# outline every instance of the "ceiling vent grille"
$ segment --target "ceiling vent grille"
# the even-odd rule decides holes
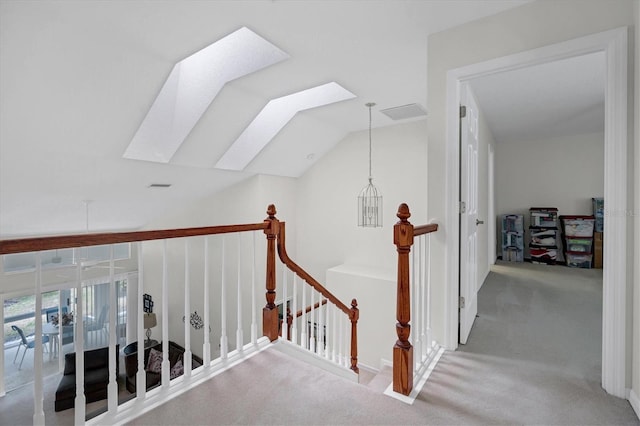
[[[171,187],[171,184],[163,183],[153,183],[149,185],[149,188],[167,188]]]
[[[394,107],[381,110],[379,111],[386,115],[393,120],[400,120],[419,117],[428,115],[422,106],[414,103],[402,106]]]

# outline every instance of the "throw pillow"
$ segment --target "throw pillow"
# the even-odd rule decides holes
[[[148,360],[146,370],[147,371],[160,374],[162,370],[162,366],[163,356],[162,352],[152,348],[150,351]]]
[[[176,362],[176,364],[171,368],[170,373],[170,379],[173,379],[183,374],[184,372],[184,367],[181,359]]]

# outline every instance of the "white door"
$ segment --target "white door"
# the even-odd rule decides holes
[[[484,222],[478,221],[478,109],[471,90],[465,82],[461,84],[460,152],[461,156],[460,171],[460,199],[461,203],[460,216],[460,290],[459,343],[466,344],[477,313],[478,269],[478,250],[477,227]]]

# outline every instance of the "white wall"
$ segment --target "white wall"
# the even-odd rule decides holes
[[[636,0],[634,5],[635,9],[635,74],[635,94],[634,110],[636,111],[635,126],[635,142],[634,151],[635,183],[634,181],[635,194],[633,214],[635,230],[633,258],[637,260],[640,256],[640,196],[637,195],[640,188],[640,122],[637,111],[640,111],[640,67],[640,1]],[[633,337],[632,386],[630,398],[633,407],[639,418],[640,416],[640,262],[636,261],[634,263],[633,287],[634,301],[633,305],[634,309],[633,324],[634,324]]]
[[[268,204],[275,204],[278,211],[277,216],[287,222],[288,253],[295,258],[296,220],[295,179],[270,176],[257,175],[237,185],[176,213],[148,224],[147,229],[165,229],[263,222]],[[168,264],[169,338],[179,344],[184,346],[184,324],[181,319],[184,313],[184,239],[168,240],[169,260]],[[143,247],[143,255],[145,263],[144,292],[152,295],[155,303],[154,310],[158,317],[158,326],[152,330],[155,338],[160,341],[162,334],[162,242],[146,242]],[[209,273],[210,287],[211,345],[214,356],[221,334],[220,298],[221,294],[221,256],[222,236],[212,236],[210,240],[210,253],[211,263]],[[227,236],[225,240],[226,254],[227,299],[229,307],[227,315],[227,335],[231,349],[235,348],[237,288],[237,234]],[[196,312],[204,318],[203,280],[204,276],[203,242],[200,238],[190,242],[191,312]],[[251,256],[251,238],[249,233],[243,233],[241,245],[243,264],[241,268],[241,297],[243,301],[243,330],[246,342],[250,335],[251,314],[250,310],[251,270],[248,260]],[[264,306],[266,239],[263,232],[256,230],[256,275],[258,299],[258,306]],[[203,331],[190,328],[192,351],[201,356],[204,337]],[[258,319],[260,334],[262,329],[260,315]]]
[[[591,197],[602,197],[604,190],[604,133],[594,134],[578,135],[535,141],[505,141],[496,145],[495,155],[497,212],[498,218],[504,214],[523,214],[525,218],[525,257],[529,257],[529,207],[557,207],[560,215],[592,215]]]
[[[430,36],[428,47],[428,129],[429,133],[428,168],[428,216],[445,218],[445,191],[443,183],[446,170],[446,75],[449,70],[602,31],[634,24],[634,0],[623,0],[612,2],[605,2],[598,0],[558,0],[554,1],[537,1]],[[433,273],[435,306],[440,308],[434,311],[434,337],[442,342],[445,335],[445,282],[446,278],[445,263],[445,253],[447,229],[456,225],[443,222],[443,230],[434,241]],[[631,108],[629,112],[630,126],[638,119]],[[629,356],[627,371],[631,372],[631,356]],[[629,78],[633,81],[634,74],[630,68]]]
[[[298,258],[301,264],[313,275],[323,280],[327,269],[343,263],[374,266],[384,268],[394,268],[397,261],[396,249],[393,243],[393,225],[398,221],[396,214],[399,204],[404,202],[408,204],[412,213],[410,220],[414,225],[425,224],[431,219],[426,214],[426,123],[424,120],[372,130],[372,162],[373,184],[383,193],[383,228],[357,228],[357,195],[368,182],[368,130],[349,135],[298,180]]]

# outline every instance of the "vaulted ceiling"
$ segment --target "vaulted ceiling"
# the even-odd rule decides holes
[[[520,5],[526,1],[399,1],[137,1],[0,1],[0,236],[44,234],[85,231],[85,200],[90,200],[90,230],[136,229],[169,210],[201,199],[258,173],[298,177],[351,132],[365,129],[369,123],[365,102],[377,102],[373,126],[384,126],[396,123],[378,110],[415,103],[426,107],[427,35]],[[169,162],[165,164],[122,158],[175,63],[245,26],[286,53],[290,58],[225,84]],[[215,163],[270,100],[333,81],[354,94],[355,98],[299,112],[242,172],[214,169]],[[152,183],[171,184],[170,188],[148,188]]]

